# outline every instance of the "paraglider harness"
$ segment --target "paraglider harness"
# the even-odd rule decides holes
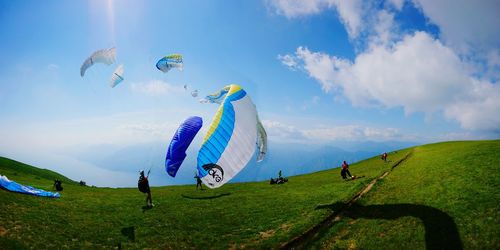
[[[148,177],[143,175],[145,174],[142,172],[139,178],[138,183],[138,188],[140,192],[145,193],[149,193],[150,191],[148,179]],[[148,174],[149,176],[149,172],[148,170]]]

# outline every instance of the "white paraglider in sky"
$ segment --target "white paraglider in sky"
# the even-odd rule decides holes
[[[115,60],[116,54],[116,48],[112,48],[108,49],[104,49],[96,51],[89,57],[85,60],[80,69],[81,78],[82,77],[83,77],[88,68],[97,63],[102,63],[108,65],[110,65],[114,63],[116,59]]]
[[[124,72],[124,68],[123,64],[120,64],[115,70],[112,75],[110,81],[110,86],[114,88],[117,85],[124,80],[123,76]]]

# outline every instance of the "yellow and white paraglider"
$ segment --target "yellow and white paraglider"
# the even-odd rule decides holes
[[[163,73],[167,73],[170,69],[175,68],[179,69],[181,72],[183,69],[183,56],[179,54],[172,54],[164,57],[159,60],[156,65],[157,69],[163,72]]]
[[[221,186],[226,183],[239,173],[247,164],[251,159],[255,152],[257,142],[263,144],[262,149],[267,148],[267,134],[259,132],[264,127],[259,128],[259,123],[256,108],[247,93],[239,86],[234,84],[225,87],[217,93],[206,97],[204,102],[215,103],[221,103],[205,136],[200,150],[199,151],[197,161],[198,174],[206,185],[211,188],[216,188]],[[266,139],[258,138],[258,134]],[[258,156],[262,159],[264,154]]]

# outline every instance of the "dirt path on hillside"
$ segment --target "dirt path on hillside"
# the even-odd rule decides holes
[[[325,229],[329,228],[335,223],[341,220],[343,212],[347,211],[350,207],[364,195],[370,191],[377,181],[383,179],[388,175],[398,166],[404,162],[413,154],[413,150],[408,153],[401,159],[394,164],[390,169],[379,176],[375,178],[366,186],[359,192],[352,197],[348,202],[344,203],[340,206],[333,208],[333,213],[326,218],[322,221],[305,232],[289,241],[283,244],[278,248],[282,249],[298,249],[305,248],[313,240]]]

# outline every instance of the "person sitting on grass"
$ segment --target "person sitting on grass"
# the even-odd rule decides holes
[[[62,183],[61,181],[56,179],[54,182],[53,187],[54,185],[54,187],[57,191],[61,191],[63,190]]]
[[[138,183],[138,187],[141,192],[147,194],[146,200],[147,206],[148,207],[150,208],[154,206],[153,202],[152,204],[151,192],[149,184],[148,177],[144,175],[144,171],[142,169],[140,172],[140,175]]]
[[[341,173],[341,175],[343,179],[347,179],[347,174],[352,180],[354,178],[349,171],[349,164],[345,161],[343,161]]]

